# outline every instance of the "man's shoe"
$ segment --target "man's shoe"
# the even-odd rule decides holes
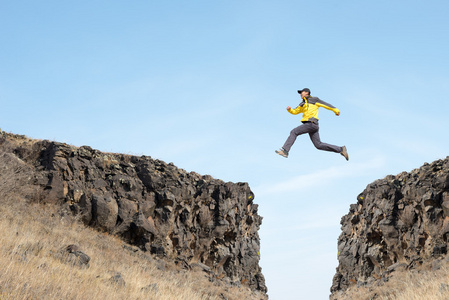
[[[345,158],[348,162],[349,159],[346,147],[344,145],[341,149],[341,150],[340,154],[345,157]]]
[[[280,155],[286,158],[288,158],[288,152],[285,150],[281,148],[280,150],[276,150],[275,152]]]

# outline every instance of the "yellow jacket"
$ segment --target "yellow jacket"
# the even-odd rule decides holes
[[[303,112],[303,117],[300,122],[305,122],[309,121],[311,122],[318,121],[318,111],[319,107],[322,107],[332,111],[336,114],[339,114],[340,110],[330,104],[323,101],[317,97],[308,96],[302,99],[304,100],[299,104],[299,106],[294,109],[287,110],[292,114],[296,115]]]

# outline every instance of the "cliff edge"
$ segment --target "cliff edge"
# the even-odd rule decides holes
[[[199,268],[209,274],[211,280],[221,280],[233,285],[246,285],[252,289],[266,293],[265,281],[259,265],[260,253],[260,243],[258,231],[263,218],[257,214],[258,205],[253,203],[254,195],[247,183],[227,183],[207,175],[202,176],[194,172],[188,172],[173,165],[147,156],[136,156],[101,152],[87,146],[77,147],[61,143],[44,140],[35,140],[22,136],[0,132],[0,150],[16,156],[30,168],[30,182],[36,189],[32,196],[34,201],[48,202],[60,205],[62,212],[75,215],[87,225],[118,236],[130,244],[134,245],[159,257],[173,261],[179,266],[186,269]]]
[[[372,183],[357,197],[357,203],[350,206],[349,213],[341,218],[342,232],[338,240],[338,265],[331,289],[331,299],[337,299],[353,287],[369,286],[385,282],[397,270],[405,271],[419,268],[438,269],[440,264],[445,260],[448,249],[449,219],[449,156],[445,159],[436,161],[430,164],[426,163],[421,167],[410,172],[404,172],[395,176],[390,176]]]

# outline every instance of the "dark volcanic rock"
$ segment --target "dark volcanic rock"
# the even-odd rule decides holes
[[[423,166],[408,173],[404,172],[396,176],[390,176],[372,183],[357,197],[357,203],[350,206],[350,212],[341,219],[342,232],[338,240],[338,255],[339,265],[330,291],[334,294],[344,291],[353,285],[371,282],[375,279],[385,278],[392,272],[398,269],[411,269],[420,266],[431,266],[435,260],[447,254],[449,226],[449,157]]]
[[[103,231],[118,235],[127,242],[162,258],[184,262],[188,264],[199,264],[211,269],[218,278],[225,278],[234,283],[246,283],[254,290],[267,291],[259,263],[260,245],[258,230],[263,219],[258,214],[258,205],[253,203],[254,196],[247,183],[226,183],[208,176],[202,176],[193,172],[189,173],[170,164],[145,156],[139,157],[120,154],[104,153],[86,146],[76,147],[56,142],[31,140],[11,134],[0,132],[0,148],[12,152],[24,162],[33,167],[35,171],[33,184],[39,188],[39,201],[56,203],[79,217],[84,223]]]
[[[116,272],[111,278],[110,276],[109,282],[113,285],[117,287],[118,287],[122,288],[126,286],[126,283],[121,273]]]
[[[86,254],[84,252],[80,251],[78,246],[72,244],[60,250],[59,254],[62,261],[66,263],[84,268],[89,268],[90,257]]]

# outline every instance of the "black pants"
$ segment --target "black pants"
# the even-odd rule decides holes
[[[321,142],[319,134],[319,125],[311,122],[305,122],[305,123],[295,128],[291,131],[289,136],[283,147],[283,149],[289,152],[297,137],[298,136],[303,134],[308,133],[312,142],[317,149],[327,151],[339,153],[341,152],[341,147]]]

